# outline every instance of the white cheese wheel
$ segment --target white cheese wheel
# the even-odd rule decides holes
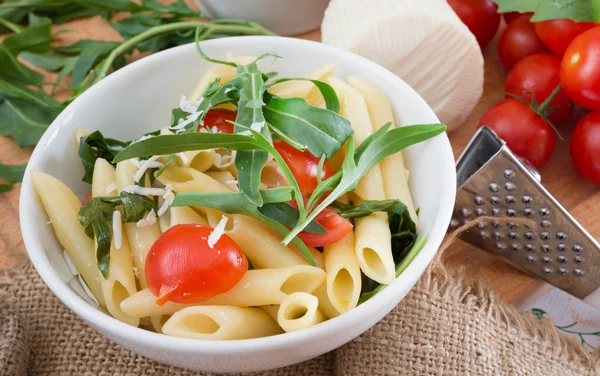
[[[449,130],[456,129],[465,121],[477,103],[483,91],[484,69],[482,52],[474,36],[460,20],[445,0],[332,0],[326,12],[322,26],[322,39],[323,43],[348,50],[370,59],[396,74],[415,89],[433,109],[441,121],[447,125]]]

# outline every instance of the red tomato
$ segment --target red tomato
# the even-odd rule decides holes
[[[308,150],[302,152],[294,148],[284,141],[278,140],[273,143],[276,150],[280,153],[286,164],[287,164],[299,185],[303,195],[308,195],[313,192],[317,185],[317,170],[320,159],[311,154]],[[321,179],[323,180],[333,175],[333,171],[326,160],[324,164]]]
[[[353,228],[352,223],[335,212],[332,209],[326,208],[316,216],[315,220],[320,224],[327,229],[327,232],[320,234],[312,233],[304,231],[299,233],[298,236],[307,246],[318,247],[332,244],[344,238]],[[297,208],[297,205],[295,201],[291,201],[290,204]]]
[[[591,22],[584,22],[578,23],[568,19],[559,19],[555,20],[549,20],[535,23],[535,29],[538,35],[548,48],[554,53],[560,56],[563,56],[567,48],[574,38],[586,31],[598,25],[598,24]]]
[[[218,131],[225,133],[233,133],[234,129],[234,125],[226,121],[235,121],[237,113],[238,112],[225,109],[210,109],[207,113],[203,121],[203,125],[198,126],[198,130],[203,127],[206,128],[211,128],[216,125]]]
[[[495,131],[498,136],[504,140],[512,151],[519,156],[526,159],[537,168],[541,168],[547,161],[550,157],[554,148],[556,141],[556,135],[549,125],[527,105],[520,101],[515,99],[507,99],[490,108],[482,118],[479,125],[480,127],[486,125]]]
[[[480,46],[483,47],[491,41],[497,32],[500,21],[500,14],[497,13],[497,5],[490,0],[448,0],[449,5],[451,6],[461,20],[475,36]]]
[[[145,273],[149,289],[158,297],[157,304],[162,305],[168,301],[185,304],[192,303],[199,303],[229,290],[238,283],[248,269],[248,261],[235,242],[228,235],[223,234],[212,248],[207,241],[214,228],[192,224],[180,224],[172,227],[162,234],[155,242],[148,253]]]
[[[578,172],[588,180],[600,186],[600,112],[592,112],[583,117],[577,124],[571,137],[570,146],[570,151],[573,162]]]
[[[600,27],[596,27],[585,32],[574,39],[567,49],[563,58],[561,66],[561,81],[566,94],[577,104],[585,108],[596,111],[600,111]]]
[[[504,31],[499,41],[499,52],[500,58],[505,68],[509,70],[520,60],[527,56],[539,53],[548,53],[550,52],[543,43],[536,33],[534,25],[529,20],[531,15],[521,15],[510,23]]]
[[[559,58],[550,54],[534,54],[526,57],[517,63],[511,70],[506,81],[505,92],[519,96],[531,102],[533,93],[538,104],[543,103],[560,84],[560,66],[561,62]],[[557,125],[566,119],[570,114],[572,109],[570,100],[562,89],[552,101],[549,107],[556,108],[548,117],[553,123]]]
[[[503,13],[503,16],[506,24],[508,24],[521,15],[521,13],[517,12],[506,12],[508,13]],[[533,13],[523,13],[526,15],[533,16]]]

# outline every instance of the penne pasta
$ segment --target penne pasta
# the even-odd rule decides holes
[[[30,171],[33,184],[45,210],[59,242],[64,248],[76,267],[83,280],[98,302],[100,306],[106,307],[106,305],[100,284],[102,278],[97,267],[93,240],[87,236],[79,221],[78,213],[82,205],[78,197],[61,181],[41,171]]]
[[[311,82],[299,80],[297,81],[289,81],[278,84],[270,88],[269,92],[274,95],[285,98],[289,98],[298,97],[306,99],[308,103],[315,105],[322,96],[318,88]],[[335,67],[333,64],[328,64],[321,67],[305,76],[308,79],[324,81],[333,74]]]
[[[232,79],[236,76],[236,68],[226,65],[217,64],[205,73],[191,94],[189,100],[198,100],[215,79],[220,79],[220,84],[222,85]],[[255,57],[241,57],[233,58],[231,55],[227,60],[243,65],[248,64],[255,60]]]
[[[355,234],[351,232],[339,241],[331,245],[325,246],[323,254],[324,262],[324,266],[327,274],[325,286],[326,295],[331,304],[339,314],[343,313],[356,306],[361,293],[362,284],[362,280],[360,268],[355,251]]]
[[[127,315],[121,310],[120,305],[123,300],[136,293],[136,280],[134,274],[132,257],[130,251],[128,239],[123,238],[119,250],[115,245],[114,238],[111,242],[110,254],[109,275],[106,279],[101,276],[101,288],[108,311],[116,318],[131,325],[135,326],[139,326],[139,319]],[[115,170],[105,159],[98,158],[95,164],[92,182],[92,197],[105,196],[111,196],[105,192],[113,185],[116,187],[115,176]],[[115,187],[113,196],[117,194]]]
[[[171,207],[159,218],[158,223],[161,233],[166,231],[173,226],[180,224],[193,224],[208,225],[207,220],[200,215],[190,207]]]
[[[383,213],[373,213],[366,217],[355,220],[355,243],[357,260],[363,272],[370,278],[382,284],[389,284],[395,277],[395,267],[391,247],[391,236],[387,214]],[[341,112],[352,124],[355,140],[357,145],[364,141],[367,137],[373,133],[373,129],[365,100],[359,91],[335,77],[330,77],[329,82],[336,91],[341,94],[342,100]],[[385,200],[385,193],[379,165],[375,165],[358,183],[355,194],[365,200]]]
[[[161,183],[164,185],[171,185],[172,189],[177,192],[230,192],[232,190],[206,174],[189,167],[172,167],[168,166],[164,171],[157,179]]]
[[[229,306],[196,306],[185,308],[177,312],[170,318],[166,322],[162,328],[164,334],[176,337],[207,340],[227,340],[256,338],[274,335],[282,333],[281,329],[273,319],[263,310],[256,308],[245,308]]]
[[[317,324],[325,320],[325,316],[318,310],[319,300],[315,296],[307,293],[298,292],[288,296],[282,301],[278,311],[278,317],[277,321],[280,327],[286,332],[290,332],[308,328]]]
[[[408,172],[405,167],[404,158],[402,152],[398,152],[386,158],[380,162],[381,173],[385,192],[386,199],[397,199],[403,202],[408,208],[411,218],[418,227],[418,218],[408,184]],[[365,99],[373,126],[375,130],[391,121],[394,128],[394,118],[391,105],[387,97],[382,93],[372,84],[356,77],[350,76],[348,80],[351,86],[360,91]]]
[[[325,282],[312,294],[319,299],[318,309],[328,318],[333,318],[339,316],[340,312],[332,305],[331,300],[327,294],[327,287]]]
[[[205,174],[217,181],[231,190],[235,191],[239,191],[238,183],[236,179],[230,171],[206,171]]]
[[[299,265],[287,268],[249,270],[231,290],[200,303],[194,304],[186,304],[167,302],[161,306],[156,303],[157,297],[148,289],[140,291],[122,302],[121,309],[129,315],[136,317],[141,317],[172,314],[186,307],[197,305],[226,305],[246,307],[280,304],[286,296],[295,292],[302,292],[313,293],[325,279],[325,273],[322,269],[306,265]]]

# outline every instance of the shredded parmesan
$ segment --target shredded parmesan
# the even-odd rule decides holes
[[[109,145],[108,148],[109,150],[114,151],[120,151],[124,149],[125,148],[119,145]]]
[[[132,144],[151,138],[155,136],[152,135],[145,135],[143,136],[138,139],[131,142],[131,144]]]
[[[133,159],[129,159],[129,160],[135,167],[140,168],[140,162],[138,158],[131,158]]]
[[[227,185],[236,185],[238,184],[238,180],[229,180],[225,182]]]
[[[252,136],[252,133],[248,130],[244,130],[246,131],[239,132],[238,134],[246,136]]]
[[[199,130],[200,133],[207,133],[208,131],[205,127],[201,127]]]
[[[216,126],[213,126],[211,129],[213,133],[221,133]]]
[[[255,131],[255,132],[260,133],[265,124],[265,122],[263,121],[259,122],[252,123],[252,124],[250,128]]]
[[[99,302],[98,301],[89,288],[81,276],[82,275],[78,275],[79,282],[80,282],[83,288],[83,289],[88,296],[95,304],[99,306]]]
[[[108,194],[112,193],[112,192],[117,190],[117,187],[116,182],[112,181],[106,188],[106,194]]]
[[[65,249],[63,252],[63,256],[70,270],[74,276],[79,274],[79,273],[71,258]]]
[[[225,232],[225,229],[228,219],[229,218],[224,215],[223,215],[220,221],[210,234],[207,241],[210,248],[214,248],[214,246]]]
[[[133,271],[135,276],[138,277],[139,277],[139,271],[137,267],[133,266]]]
[[[199,111],[194,113],[187,116],[185,120],[181,119],[179,119],[178,124],[170,129],[174,130],[181,130],[185,128],[188,125],[192,123],[198,119],[203,112],[204,111]]]
[[[155,161],[160,157],[158,156],[152,156],[152,157],[145,161],[141,162],[141,165],[139,169],[134,176],[134,181],[139,182],[140,180],[149,168],[160,168],[164,166],[162,163]]]
[[[122,221],[121,214],[119,210],[115,210],[113,213],[112,225],[113,229],[113,235],[114,245],[117,250],[121,249],[122,243]]]
[[[144,218],[138,221],[136,226],[141,228],[142,227],[148,227],[156,223],[156,215],[154,211],[154,209],[153,209],[149,212],[148,212]]]
[[[165,189],[161,188],[150,188],[142,187],[135,185],[128,185],[123,188],[123,192],[124,191],[128,193],[142,195],[161,196],[165,194]]]
[[[190,161],[190,160],[187,155],[186,152],[181,152],[176,154],[181,160],[181,161],[184,165],[188,165]]]
[[[165,189],[166,191],[164,195],[162,196],[164,200],[164,202],[159,209],[157,213],[159,217],[163,215],[168,209],[171,205],[172,204],[175,197],[172,190],[172,186],[169,184],[167,184]]]
[[[182,95],[179,106],[181,110],[190,114],[193,114],[197,112],[197,110],[198,106],[202,103],[203,99],[202,97],[198,100],[194,101],[192,100],[188,100],[185,95]]]

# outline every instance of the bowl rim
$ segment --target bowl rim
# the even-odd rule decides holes
[[[36,228],[30,224],[32,214],[26,209],[31,205],[38,204],[25,202],[35,194],[29,171],[35,168],[45,152],[47,143],[56,136],[55,132],[59,125],[82,100],[102,88],[132,71],[157,60],[170,58],[196,49],[193,42],[153,54],[131,63],[106,77],[69,104],[50,125],[34,150],[26,169],[21,189],[19,216],[22,236],[29,258],[43,281],[58,298],[72,311],[89,324],[105,333],[109,333],[111,338],[134,338],[136,342],[144,342],[156,347],[172,350],[179,350],[185,353],[198,352],[209,355],[218,354],[231,354],[257,351],[263,352],[310,340],[316,336],[330,336],[344,330],[344,323],[358,320],[369,312],[371,308],[394,300],[394,295],[400,286],[410,284],[409,292],[434,258],[444,237],[453,212],[456,187],[456,178],[443,185],[439,208],[425,246],[405,271],[388,286],[368,301],[334,318],[307,329],[268,337],[227,341],[190,339],[167,336],[129,325],[120,321],[92,306],[71,289],[58,274],[43,248],[35,246],[33,239],[38,236]],[[207,47],[224,43],[235,45],[239,43],[262,43],[277,40],[282,43],[293,44],[296,48],[308,50],[328,50],[347,59],[353,60],[389,80],[405,86],[409,93],[420,98],[418,94],[400,78],[388,70],[365,58],[350,52],[313,41],[294,38],[274,36],[241,36],[204,41],[200,44]],[[443,138],[446,145],[442,152],[448,153],[447,164],[442,170],[452,169],[451,173],[455,174],[454,158],[448,137],[445,133],[438,136]],[[431,109],[431,116],[437,119]]]

